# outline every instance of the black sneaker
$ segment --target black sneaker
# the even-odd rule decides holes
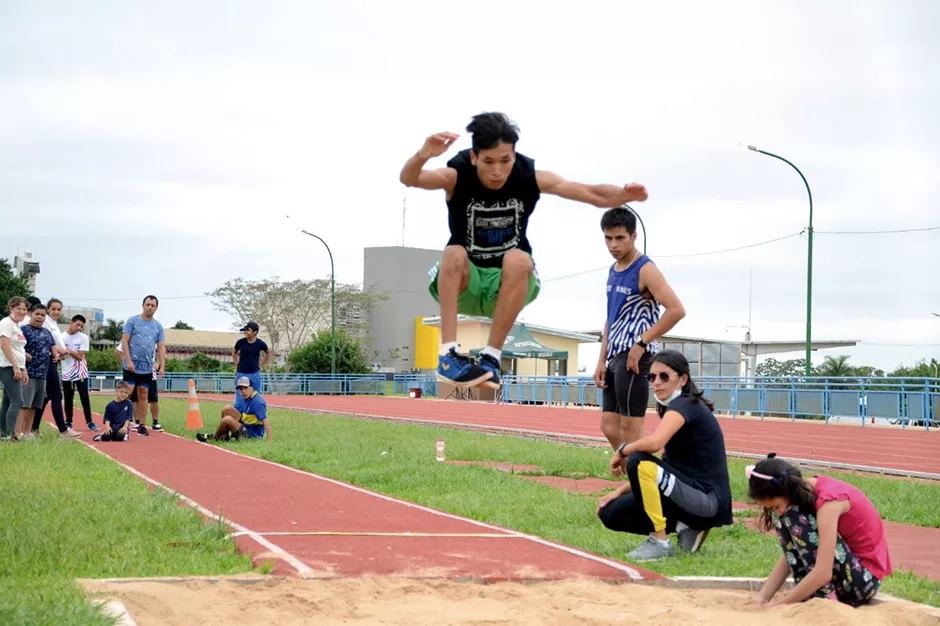
[[[162,431],[164,430],[162,426],[156,421],[154,421],[152,425],[152,430],[158,432]]]
[[[215,437],[211,434],[207,433],[197,433],[196,435],[196,439],[201,442],[207,442],[214,438]]]
[[[489,387],[495,389],[499,389],[501,385],[501,370],[499,362],[492,356],[488,354],[483,354],[480,359],[479,364],[483,370],[492,373],[492,377],[482,382],[481,386]]]
[[[438,379],[449,382],[459,388],[467,388],[475,386],[490,379],[494,373],[485,369],[468,357],[457,353],[456,349],[451,348],[447,354],[439,356],[439,364],[437,370]]]
[[[143,424],[139,424],[137,427],[137,433],[140,435],[145,436],[149,436],[149,433],[147,429]]]

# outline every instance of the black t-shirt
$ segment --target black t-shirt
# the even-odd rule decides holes
[[[713,493],[717,496],[719,505],[714,521],[721,524],[732,524],[731,492],[727,464],[727,458],[723,434],[717,419],[707,405],[687,395],[682,395],[671,401],[666,410],[679,412],[686,421],[665,446],[665,463],[692,481],[694,487],[707,493]]]
[[[256,338],[255,342],[250,342],[244,337],[236,341],[234,349],[238,354],[238,359],[237,372],[252,374],[260,370],[260,360],[262,352],[268,352],[268,347],[265,342]]]
[[[470,260],[479,267],[502,267],[502,256],[515,247],[530,254],[532,250],[526,235],[528,220],[540,196],[533,159],[517,153],[512,171],[503,187],[498,190],[488,189],[480,182],[476,167],[472,164],[469,149],[460,152],[447,162],[447,166],[457,171],[457,180],[452,197],[448,200],[450,237],[447,245],[461,245],[467,250]]]

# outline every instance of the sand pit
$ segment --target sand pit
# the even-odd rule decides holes
[[[350,624],[416,625],[433,624],[539,625],[636,624],[663,626],[695,624],[701,626],[764,626],[813,624],[817,626],[938,626],[940,620],[915,604],[890,602],[854,609],[829,600],[814,600],[798,605],[763,609],[752,605],[753,593],[742,591],[666,588],[644,584],[612,584],[591,580],[571,580],[554,582],[481,584],[436,580],[373,578],[349,579],[295,579],[269,578],[261,580],[197,579],[180,582],[156,581],[79,581],[97,597],[122,601],[138,625],[187,626],[193,625],[274,624],[278,626]]]

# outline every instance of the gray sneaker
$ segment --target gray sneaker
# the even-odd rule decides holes
[[[671,543],[664,545],[657,539],[650,535],[643,543],[627,555],[628,559],[634,562],[650,561],[673,556],[675,555],[675,550]]]
[[[698,551],[705,540],[709,533],[709,529],[703,530],[697,530],[687,527],[677,532],[678,546],[683,552],[694,553]]]

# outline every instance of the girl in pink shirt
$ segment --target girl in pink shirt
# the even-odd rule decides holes
[[[783,553],[757,597],[760,604],[785,604],[799,602],[811,597],[834,597],[844,603],[857,606],[867,603],[875,596],[884,578],[893,572],[881,517],[869,499],[856,487],[833,478],[819,475],[805,479],[798,468],[770,453],[767,458],[746,469],[749,497],[765,508],[761,522],[762,529],[776,531]],[[776,601],[771,600],[791,572],[796,583],[792,590]]]

